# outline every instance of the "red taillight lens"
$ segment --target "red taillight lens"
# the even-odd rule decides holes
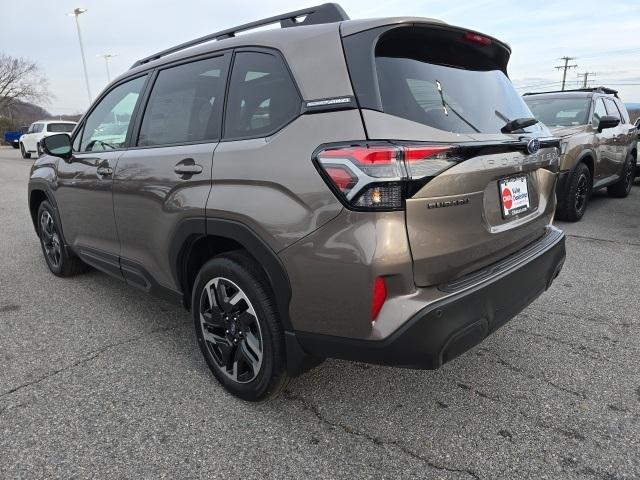
[[[383,277],[377,277],[374,282],[372,300],[371,321],[375,322],[382,307],[386,299],[387,294],[385,282]]]
[[[357,182],[357,177],[350,172],[347,167],[337,166],[328,166],[325,170],[337,188],[343,193],[347,193]]]
[[[342,148],[326,150],[322,153],[325,158],[349,158],[360,164],[388,164],[392,162],[397,158],[396,149],[389,147],[352,147],[348,148]]]
[[[363,210],[402,210],[407,183],[419,181],[427,177],[433,177],[458,162],[451,146],[437,145],[405,146],[390,145],[331,147],[317,153],[316,162],[325,175],[327,181],[351,208]]]
[[[488,46],[492,44],[492,40],[489,38],[474,32],[467,32],[464,36],[464,40],[482,46]]]

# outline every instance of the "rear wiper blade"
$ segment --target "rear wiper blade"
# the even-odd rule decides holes
[[[530,126],[534,125],[539,122],[537,119],[530,117],[526,118],[518,118],[507,122],[501,129],[501,133],[509,133],[514,131],[523,129]]]

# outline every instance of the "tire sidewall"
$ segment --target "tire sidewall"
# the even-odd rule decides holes
[[[258,285],[264,279],[255,279],[239,262],[223,257],[217,257],[208,261],[201,269],[195,281],[192,294],[191,307],[198,344],[209,367],[220,383],[233,394],[245,400],[254,401],[260,400],[269,394],[275,376],[279,375],[276,359],[277,351],[282,348],[281,332],[276,328],[277,322],[273,308],[265,297],[264,282],[262,292]],[[200,320],[200,301],[203,290],[207,283],[215,277],[223,277],[232,281],[242,289],[249,299],[255,311],[262,335],[263,347],[263,359],[261,368],[256,378],[247,383],[239,383],[232,380],[223,373],[211,354],[203,337]]]
[[[57,217],[50,203],[46,201],[42,201],[38,209],[37,218],[37,231],[45,261],[51,272],[58,276],[62,275],[65,263],[68,259],[63,239]],[[45,249],[44,243],[41,230],[41,218],[44,212],[48,212],[51,216],[55,225],[61,244],[61,258],[60,263],[57,267],[51,264]]]
[[[584,216],[591,195],[592,181],[590,172],[587,166],[582,163],[577,166],[572,178],[570,194],[568,200],[572,219],[579,220]],[[577,191],[580,179],[585,176],[587,183],[587,190],[583,205],[579,211],[576,207],[576,201]]]

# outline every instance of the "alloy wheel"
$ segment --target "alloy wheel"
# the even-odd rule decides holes
[[[209,352],[222,373],[237,383],[247,383],[255,379],[260,371],[263,359],[263,337],[256,313],[246,293],[236,284],[230,280],[222,277],[216,277],[208,282],[203,289],[200,300],[200,321],[202,336]]]
[[[579,177],[576,190],[575,203],[575,210],[580,213],[586,204],[588,192],[588,182],[587,178],[584,174]]]
[[[45,252],[46,257],[53,268],[58,268],[60,265],[62,254],[61,240],[56,228],[55,223],[50,213],[46,210],[44,210],[40,218],[40,229],[41,239]]]
[[[634,166],[632,162],[628,162],[625,171],[625,190],[627,193],[631,191],[632,185],[635,175],[635,170]]]

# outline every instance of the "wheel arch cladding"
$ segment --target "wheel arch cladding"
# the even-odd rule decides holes
[[[37,215],[40,204],[44,201],[49,199],[49,198],[45,191],[40,189],[33,189],[29,194],[29,208],[32,221],[36,232],[38,231],[37,220]]]
[[[253,230],[241,223],[232,220],[204,218],[186,220],[181,223],[173,240],[170,253],[172,266],[177,283],[183,292],[185,307],[190,308],[192,289],[199,269],[207,261],[215,256],[229,251],[242,250],[253,259],[263,272],[273,293],[278,314],[285,330],[291,330],[292,326],[289,318],[289,305],[291,297],[291,290],[288,276],[278,256]]]
[[[572,171],[576,171],[575,170],[580,163],[584,163],[589,169],[592,179],[594,176],[594,161],[591,152],[587,151],[578,156],[578,160],[573,167]]]

